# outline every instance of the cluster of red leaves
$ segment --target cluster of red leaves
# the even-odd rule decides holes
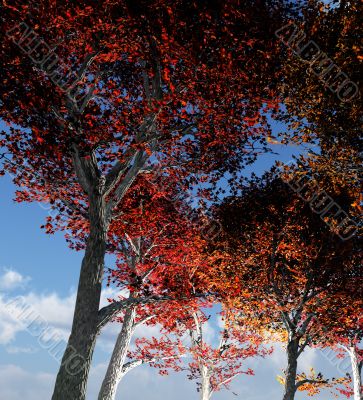
[[[207,376],[209,386],[212,393],[228,387],[231,382],[239,374],[254,375],[253,369],[245,367],[246,360],[255,357],[264,357],[272,353],[272,348],[263,347],[263,338],[247,328],[231,324],[227,321],[225,311],[216,316],[223,320],[224,327],[220,334],[220,340],[218,345],[211,344],[207,338],[206,331],[209,318],[204,312],[201,307],[211,306],[211,302],[202,304],[200,302],[193,307],[189,304],[184,307],[180,307],[177,315],[169,315],[173,322],[170,326],[163,326],[162,331],[163,336],[159,338],[141,338],[136,341],[136,350],[129,353],[129,357],[146,360],[150,359],[161,360],[162,364],[162,373],[166,373],[164,367],[172,368],[176,371],[187,371],[189,379],[197,381],[198,390],[201,390],[203,377]]]
[[[132,149],[143,149],[157,158],[169,174],[177,174],[187,187],[195,178],[194,173],[207,173],[211,182],[226,171],[232,172],[255,157],[254,143],[269,135],[269,125],[261,112],[262,106],[275,107],[278,101],[272,78],[278,75],[277,63],[270,62],[278,59],[278,47],[272,37],[282,18],[278,2],[272,6],[267,2],[258,7],[248,7],[248,1],[242,6],[239,1],[224,3],[188,2],[181,0],[170,5],[162,1],[144,1],[137,5],[127,1],[94,3],[85,1],[75,4],[47,1],[40,4],[25,4],[15,1],[14,6],[2,5],[2,25],[3,39],[0,49],[5,68],[1,71],[1,92],[0,117],[12,127],[2,132],[1,144],[11,156],[4,167],[15,176],[15,182],[23,189],[17,200],[50,202],[75,224],[78,217],[72,219],[72,207],[76,204],[86,207],[87,200],[77,182],[71,163],[72,144],[79,146],[85,157],[95,150],[102,171],[107,171],[117,161],[122,162]],[[59,59],[59,72],[70,85],[76,79],[85,61],[93,57],[83,74],[77,81],[78,94],[87,93],[92,87],[93,97],[77,115],[71,110],[69,96],[36,66],[15,42],[20,40],[21,34],[14,28],[22,22],[26,23],[50,48],[54,48]],[[153,119],[153,129],[158,131],[157,141],[139,140],[139,133],[148,119]],[[76,235],[82,227],[75,226],[72,233]]]

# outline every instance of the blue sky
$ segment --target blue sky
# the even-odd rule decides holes
[[[18,295],[24,296],[26,300],[62,337],[66,338],[70,327],[80,264],[82,255],[68,248],[61,234],[47,235],[40,228],[48,212],[47,206],[38,204],[19,204],[12,201],[15,188],[9,176],[1,178],[0,214],[2,225],[0,232],[0,241],[2,250],[0,254],[0,342],[0,374],[1,400],[41,400],[50,398],[52,388],[58,364],[28,331],[17,322],[15,317],[4,310],[4,304]],[[198,395],[196,391],[194,382],[190,382],[183,374],[172,374],[167,378],[158,376],[157,371],[147,367],[140,367],[131,372],[120,385],[116,400],[134,400],[145,397],[149,400],[171,399],[176,400],[197,399]],[[246,400],[279,400],[282,396],[282,387],[276,382],[276,375],[280,374],[285,365],[285,357],[282,349],[278,345],[274,354],[266,360],[253,360],[250,366],[255,369],[256,377],[239,377],[232,386],[238,397],[233,396],[233,391],[217,393],[213,398],[217,400],[225,400],[239,398]],[[115,338],[120,328],[117,324],[111,324],[101,336],[98,342],[90,378],[88,400],[97,399],[98,389],[110,356]],[[274,145],[273,150],[280,153],[278,156],[263,156],[246,171],[260,173],[265,170],[277,159],[287,163],[298,152],[299,148]],[[327,377],[340,375],[335,364],[330,362],[317,350],[309,350],[300,361],[300,365],[306,369],[312,366],[326,373]],[[212,320],[208,328],[208,333],[211,341],[216,340],[218,333],[217,322]],[[148,335],[157,334],[156,328],[140,328],[138,335]],[[319,400],[332,398],[330,393],[315,397]],[[305,395],[297,394],[296,400],[308,399]],[[114,292],[108,290],[103,297],[111,297]]]

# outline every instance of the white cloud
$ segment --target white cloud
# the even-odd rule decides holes
[[[135,400],[142,399],[155,400],[166,399],[175,400],[196,399],[199,397],[196,389],[195,382],[189,381],[185,374],[179,373],[164,377],[159,375],[156,369],[148,366],[142,366],[134,369],[124,377],[119,386],[116,396],[116,400]],[[89,382],[87,400],[96,400],[107,367],[107,363],[99,363],[91,369]],[[230,397],[218,397],[222,400],[226,400]]]
[[[269,358],[273,364],[279,368],[278,373],[280,374],[282,370],[286,367],[287,361],[286,355],[286,351],[281,343],[273,343],[274,352],[269,356]]]
[[[21,346],[16,346],[12,343],[19,332],[26,330],[26,323],[31,321],[29,317],[22,321],[15,317],[21,313],[21,307],[10,313],[6,306],[10,300],[15,300],[14,296],[2,294],[0,298],[0,344],[6,344],[5,350],[12,355],[17,354],[21,363],[21,357],[34,358],[34,371],[28,371],[12,364],[6,365],[0,365],[0,385],[2,389],[1,398],[8,400],[34,400],[50,398],[55,377],[56,365],[52,374],[42,372],[36,369],[41,367],[37,362],[39,354],[33,355],[37,348],[33,348],[26,343]],[[137,368],[125,377],[120,386],[116,399],[135,400],[141,398],[148,398],[148,400],[157,400],[164,398],[175,400],[181,400],[197,398],[195,383],[188,380],[185,374],[172,374],[168,377],[160,377],[155,369],[146,366]],[[241,395],[252,400],[265,400],[267,390],[270,398],[280,398],[281,388],[274,378],[286,366],[286,356],[280,345],[276,345],[274,355],[265,359],[252,360],[255,364],[256,377],[239,377],[233,385],[234,389]],[[75,300],[75,292],[63,297],[56,293],[44,294],[29,292],[22,297],[24,303],[30,306],[52,327],[65,338],[69,335]],[[108,363],[95,363],[91,370],[88,400],[95,400]],[[117,335],[121,328],[121,324],[112,323],[105,328],[98,342],[98,348],[104,351],[111,352]],[[216,340],[219,329],[218,322],[212,318],[208,323],[205,329],[205,339],[211,342]],[[150,337],[159,335],[159,326],[153,326],[149,327],[144,325],[138,328],[136,335]],[[308,368],[314,363],[316,355],[315,351],[307,353],[300,361],[301,369]],[[103,291],[102,298],[102,305],[107,305],[107,298],[116,298],[118,293],[116,289],[108,288]],[[212,399],[219,400],[228,400],[234,398],[231,392],[224,391],[215,395]],[[102,359],[106,356],[103,352]]]
[[[18,320],[8,311],[7,306],[7,302],[4,297],[0,295],[0,344],[7,344],[14,340],[16,333],[23,330],[24,328],[23,324]]]
[[[75,292],[70,293],[68,296],[62,297],[55,293],[42,294],[30,292],[22,296],[10,296],[0,295],[0,344],[7,344],[13,341],[18,333],[22,331],[26,331],[28,326],[35,320],[44,327],[49,327],[53,333],[67,341],[70,332],[73,315],[76,296]],[[119,324],[109,324],[104,331],[102,337],[107,340],[113,340],[121,325]],[[118,292],[111,288],[107,288],[102,292],[101,303],[101,307],[108,304],[107,298],[116,298]]]
[[[39,350],[33,347],[23,347],[13,346],[9,346],[7,347],[6,348],[6,352],[10,354],[33,354],[37,352]]]
[[[35,326],[40,325],[44,330],[47,327],[64,339],[68,338],[74,307],[75,295],[73,294],[63,298],[54,293],[46,295],[31,292],[23,296],[0,296],[0,344],[7,344],[13,341],[18,333],[24,331],[29,331],[30,326],[34,337]]]
[[[10,364],[8,365],[0,365],[0,376],[1,398],[5,400],[20,400],[24,399],[29,400],[50,399],[51,395],[51,390],[54,380],[54,376],[47,373],[37,372],[35,373],[27,371],[15,365]]]
[[[26,277],[22,275],[16,271],[11,269],[3,269],[3,273],[0,277],[0,290],[5,291],[10,291],[15,289],[24,288],[30,280],[31,279],[30,277]]]
[[[165,399],[176,400],[197,399],[198,395],[194,381],[190,381],[184,373],[173,374],[163,377],[158,374],[156,369],[146,366],[136,368],[124,377],[118,388],[116,400],[136,400],[140,399],[156,400]],[[0,377],[1,399],[8,400],[29,400],[50,399],[56,375],[34,370],[28,371],[18,366],[10,365],[0,365]],[[259,374],[255,377],[243,376],[237,378],[232,385],[232,391],[224,390],[215,394],[212,400],[231,400],[236,398],[231,391],[237,392],[239,398],[245,398],[251,400],[264,400],[268,399],[275,400],[282,399],[282,388],[276,381],[274,375],[270,374]],[[107,363],[98,363],[91,368],[88,387],[87,400],[97,400],[98,392],[107,367]],[[297,393],[296,400],[308,400],[305,394]],[[315,400],[324,399],[324,395],[318,395]]]

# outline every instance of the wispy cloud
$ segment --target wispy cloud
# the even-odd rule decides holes
[[[13,269],[3,268],[3,272],[0,276],[0,290],[3,291],[11,291],[15,289],[24,288],[25,288],[28,283],[31,279],[30,277],[23,276],[23,275]]]
[[[33,347],[25,347],[11,346],[7,346],[6,349],[7,353],[12,354],[33,354],[37,352],[39,350]]]

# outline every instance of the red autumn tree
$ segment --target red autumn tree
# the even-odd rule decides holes
[[[104,1],[96,3],[87,0],[75,3],[44,1],[39,4],[19,1],[1,2],[1,55],[4,67],[1,71],[0,117],[10,126],[2,132],[1,144],[4,169],[14,174],[14,182],[23,189],[17,193],[17,201],[48,201],[61,212],[55,219],[63,218],[73,237],[84,236],[85,253],[81,268],[72,330],[56,381],[53,399],[84,399],[89,369],[96,339],[100,328],[115,311],[115,304],[99,311],[105,254],[107,250],[110,230],[117,217],[115,211],[138,176],[148,170],[152,163],[161,165],[163,175],[178,176],[181,190],[185,190],[199,180],[214,182],[226,171],[233,172],[256,156],[256,145],[269,131],[262,109],[275,106],[278,58],[273,33],[282,23],[280,1],[191,2],[179,0],[171,4],[161,1]],[[52,220],[47,220],[46,229],[53,231]],[[127,300],[116,305],[121,309],[129,305]]]
[[[172,358],[183,357],[184,365],[176,364],[173,370],[180,371],[187,371],[189,379],[197,381],[197,389],[201,400],[209,400],[215,392],[229,388],[231,381],[241,374],[254,375],[253,370],[244,366],[247,359],[259,356],[264,357],[273,351],[262,346],[263,338],[248,327],[234,326],[228,312],[217,313],[217,319],[221,318],[223,327],[219,334],[219,343],[214,343],[207,336],[207,325],[210,318],[206,313],[206,308],[211,306],[211,302],[205,301],[192,306],[188,304],[170,319],[171,323],[164,327],[162,331],[165,335],[175,338],[168,340],[166,349],[172,354]],[[165,340],[162,336],[161,340],[156,338],[148,339],[137,339],[137,350],[129,354],[136,359],[143,360],[163,358],[165,349]],[[190,361],[186,360],[189,355]]]
[[[195,221],[189,220],[190,214],[197,214],[180,198],[169,199],[146,179],[141,179],[135,193],[131,190],[120,206],[122,216],[111,232],[112,238],[109,243],[113,248],[113,254],[117,255],[117,269],[110,269],[109,284],[115,283],[121,291],[121,299],[136,302],[127,309],[122,317],[116,318],[122,325],[99,395],[100,400],[114,400],[119,383],[126,372],[137,365],[137,361],[126,364],[126,357],[135,329],[143,323],[162,326],[170,323],[171,315],[179,313],[184,302],[190,308],[196,301],[195,295],[204,293],[206,285],[196,279],[195,271],[207,268],[202,250],[205,245]],[[164,354],[163,356],[149,358],[142,361],[150,363],[167,359],[166,364],[173,363],[173,357]],[[154,300],[166,299],[162,304],[152,304]],[[168,348],[163,340],[163,351]]]
[[[164,325],[161,331],[164,335],[160,339],[153,337],[152,339],[144,338],[136,339],[136,350],[129,353],[130,357],[140,362],[149,362],[146,360],[155,360],[172,359],[171,365],[175,371],[187,371],[189,379],[197,381],[197,389],[201,400],[209,400],[214,393],[228,388],[233,379],[242,374],[253,375],[253,369],[245,367],[246,360],[258,356],[264,357],[272,352],[272,348],[263,347],[263,337],[247,326],[243,327],[234,325],[234,320],[231,316],[232,311],[223,311],[214,315],[213,319],[222,323],[217,325],[222,329],[219,333],[219,340],[215,343],[215,338],[208,337],[207,325],[212,315],[207,315],[206,310],[214,304],[209,300],[201,300],[186,304],[173,312],[168,311],[169,316],[168,323]],[[176,363],[177,359],[183,357],[184,364]],[[164,368],[163,364],[158,363],[149,365]],[[241,312],[233,309],[233,313]],[[167,373],[164,369],[160,373]]]
[[[193,360],[188,366],[190,379],[196,379],[201,400],[209,400],[215,392],[219,391],[224,388],[229,390],[229,386],[233,379],[242,374],[254,375],[253,370],[244,366],[247,359],[254,357],[260,356],[264,357],[272,352],[262,346],[262,337],[249,330],[245,327],[235,327],[228,317],[228,313],[224,313],[224,326],[220,334],[219,344],[214,346],[204,339],[203,332],[203,323],[207,318],[200,313],[193,313],[193,322],[189,329],[191,340],[191,346],[190,350]]]
[[[360,261],[358,236],[353,237],[349,240],[342,240],[326,222],[311,210],[308,203],[302,199],[280,178],[273,172],[267,174],[262,178],[255,178],[239,197],[226,199],[217,213],[227,234],[226,240],[228,244],[225,254],[221,253],[217,266],[220,271],[220,283],[215,278],[215,284],[231,304],[244,304],[244,313],[240,321],[247,320],[264,330],[276,331],[286,342],[288,364],[285,371],[283,400],[293,400],[297,390],[303,389],[305,385],[325,383],[319,374],[315,380],[306,376],[303,380],[297,374],[299,357],[307,346],[313,345],[325,340],[325,314],[332,300],[344,310],[345,300],[354,287],[356,293],[360,283],[356,280]],[[349,199],[340,194],[339,204],[346,205]]]

